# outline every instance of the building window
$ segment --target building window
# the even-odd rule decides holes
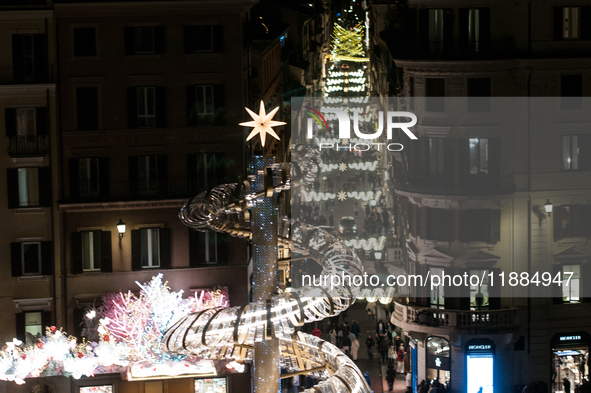
[[[47,63],[47,55],[45,34],[12,34],[13,81],[16,83],[35,83],[46,82],[48,74]]]
[[[193,194],[209,189],[215,186],[226,182],[225,172],[228,167],[234,166],[234,162],[226,160],[223,153],[207,152],[187,155],[187,174],[189,187],[189,191]]]
[[[561,95],[561,109],[575,109],[582,108],[583,86],[583,80],[582,75],[561,75],[560,83]]]
[[[580,39],[580,7],[562,7],[562,39]]]
[[[409,79],[409,108],[411,111],[414,110],[415,100],[415,85],[414,76],[411,76]]]
[[[425,85],[426,97],[426,110],[432,112],[445,112],[445,78],[426,78]]]
[[[158,156],[154,155],[138,156],[138,190],[140,195],[154,195],[158,193],[159,181],[158,160]]]
[[[141,238],[141,266],[144,268],[151,268],[160,267],[160,247],[159,228],[145,228],[140,230]]]
[[[38,168],[18,168],[18,185],[19,207],[32,207],[39,206],[39,185]]]
[[[450,240],[450,233],[448,233],[449,225],[450,214],[450,210],[443,209],[427,208],[427,235],[426,239],[430,240],[441,241],[446,241]]]
[[[17,136],[36,136],[36,108],[18,108],[15,110],[16,116],[16,132]]]
[[[580,302],[580,265],[562,265],[562,295],[563,303],[576,303]]]
[[[125,49],[126,55],[143,55],[160,54],[164,53],[164,27],[146,26],[140,27],[129,27],[125,29]]]
[[[25,328],[26,344],[33,344],[37,338],[43,337],[42,312],[24,312],[25,322]]]
[[[81,88],[76,88],[76,103],[77,125],[77,130],[94,130],[98,129],[98,91],[97,87],[83,87]]]
[[[83,271],[101,271],[101,231],[80,231],[82,251],[82,261]]]
[[[426,374],[427,380],[431,380],[438,379],[441,383],[446,385],[449,384],[451,375],[450,373],[451,365],[451,347],[449,341],[443,337],[429,336],[426,341]]]
[[[429,174],[433,176],[434,175],[444,175],[444,144],[445,140],[442,138],[428,138]]]
[[[131,191],[132,196],[152,197],[155,196],[165,196],[168,190],[167,184],[168,174],[167,156],[161,155],[144,155],[129,157],[129,175]]]
[[[151,54],[155,53],[155,40],[154,27],[135,27],[134,30],[134,45],[136,54]]]
[[[185,53],[189,54],[192,53],[223,52],[223,31],[222,26],[216,25],[204,25],[200,26],[184,26],[184,37]]]
[[[460,210],[459,214],[460,236],[460,242],[480,242],[495,243],[500,241],[500,210],[492,209],[471,209],[467,210]]]
[[[468,78],[467,82],[468,102],[468,112],[490,112],[491,96],[491,78]]]
[[[436,287],[431,288],[430,293],[430,307],[432,308],[445,309],[445,302],[444,287],[445,286],[441,285]],[[429,270],[431,276],[437,276],[442,277],[445,269],[439,268],[430,267]]]
[[[111,385],[96,385],[92,386],[88,386],[80,387],[79,389],[79,393],[113,393],[113,386]]]
[[[74,57],[87,57],[96,56],[96,32],[95,28],[89,27],[82,28],[73,28],[74,42]]]
[[[587,205],[565,205],[555,207],[553,211],[554,240],[556,241],[564,238],[575,237],[584,237],[586,238],[591,236],[591,225],[589,224],[591,221],[591,206]]]
[[[219,265],[226,265],[228,262],[228,258],[229,236],[225,234],[214,232],[198,232],[193,230],[189,230],[189,251],[190,267],[197,267],[216,264]]]
[[[53,258],[52,251],[52,241],[25,241],[21,242],[11,243],[12,276],[16,277],[28,275],[50,275],[52,270],[52,262]]]
[[[459,8],[459,31],[460,51],[476,54],[486,52],[490,49],[490,8]]]
[[[444,9],[429,9],[429,49],[430,53],[440,53],[443,51],[444,37]]]
[[[578,135],[562,135],[562,170],[591,170],[591,135],[582,134]]]
[[[203,379],[195,379],[195,393],[227,393],[227,382],[226,378],[207,378]]]
[[[22,275],[41,275],[41,242],[20,242],[21,248],[21,255]]]
[[[188,125],[191,126],[206,124],[220,124],[223,119],[223,85],[191,85],[187,87],[187,105]]]
[[[482,282],[479,281],[477,285],[470,284],[470,310],[480,310],[485,309],[489,307],[489,279],[488,274],[491,272],[488,270],[470,270],[470,276],[484,277]]]
[[[469,138],[469,156],[470,174],[472,175],[485,174],[489,174],[488,138]]]
[[[138,87],[136,91],[137,91],[137,123],[138,127],[142,128],[150,128],[155,127],[156,122],[155,97],[155,87]]]
[[[99,180],[99,158],[94,157],[92,158],[78,158],[79,190],[79,196],[87,198],[90,197],[97,197],[100,195]]]

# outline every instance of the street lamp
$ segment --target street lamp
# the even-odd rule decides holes
[[[126,229],[126,224],[120,219],[118,223],[116,224],[119,235],[119,238],[122,239],[125,233]]]
[[[551,214],[553,210],[553,204],[547,199],[546,203],[544,205],[545,212],[549,215],[547,216],[551,216]]]

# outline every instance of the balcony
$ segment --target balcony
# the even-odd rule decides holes
[[[501,177],[496,180],[485,176],[464,182],[459,182],[458,180],[441,175],[435,176],[419,176],[395,175],[393,182],[395,189],[399,191],[411,193],[434,195],[504,195],[511,194],[515,191],[516,187],[512,176]]]
[[[49,145],[47,136],[11,136],[8,149],[8,154],[12,157],[28,157],[43,156],[47,154],[48,152]]]
[[[40,72],[38,69],[30,72],[21,71],[15,73],[13,66],[0,66],[0,85],[30,84],[54,83],[53,66],[46,72]]]
[[[519,309],[515,308],[509,308],[498,310],[470,311],[466,310],[458,310],[438,309],[415,306],[404,304],[399,302],[395,302],[395,309],[391,317],[391,322],[396,325],[408,330],[434,334],[450,334],[452,330],[457,334],[457,330],[492,330],[499,331],[516,330],[519,326]]]

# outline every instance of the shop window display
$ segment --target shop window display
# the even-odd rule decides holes
[[[566,333],[553,336],[552,362],[551,366],[552,372],[552,393],[563,393],[576,391],[580,385],[589,380],[589,335],[585,333]]]
[[[204,379],[195,379],[195,393],[227,393],[227,382],[226,378],[208,378]]]

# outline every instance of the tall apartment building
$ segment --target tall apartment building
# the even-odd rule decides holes
[[[418,140],[391,162],[394,191],[401,214],[398,221],[405,238],[409,272],[448,272],[480,274],[503,270],[533,273],[551,265],[552,272],[571,272],[578,276],[588,271],[590,251],[587,224],[591,193],[588,172],[588,103],[579,98],[591,95],[591,61],[590,8],[584,2],[544,1],[518,3],[503,1],[493,3],[476,2],[440,1],[436,3],[414,0],[398,7],[379,1],[372,2],[373,18],[391,29],[373,35],[373,43],[381,47],[373,67],[393,66],[389,81],[393,89],[377,78],[372,83],[381,95],[396,92],[408,98],[403,108],[415,112],[420,119],[416,129]],[[557,292],[554,298],[514,298],[486,287],[473,287],[461,294],[455,288],[417,290],[406,300],[397,300],[391,322],[402,329],[411,347],[410,365],[415,381],[438,378],[443,382],[449,381],[452,392],[473,392],[472,377],[484,378],[489,366],[496,391],[519,391],[525,384],[542,380],[552,392],[563,392],[563,378],[570,380],[572,388],[589,378],[588,361],[590,341],[589,284],[582,280],[573,292]],[[438,120],[454,114],[450,107],[432,106],[412,97],[561,97],[580,97],[562,102],[554,112],[542,113],[534,107],[526,108],[523,128],[503,127],[503,118],[490,119],[487,127],[478,122],[486,115],[463,118],[446,128]],[[550,203],[554,206],[550,218],[544,211],[544,205]],[[474,364],[486,365],[475,371]]]
[[[52,179],[58,178],[57,152],[56,68],[55,21],[51,7],[46,1],[11,1],[0,4],[0,126],[3,130],[0,142],[0,174],[3,191],[0,195],[0,215],[3,225],[0,247],[3,263],[1,268],[0,307],[3,316],[0,322],[0,334],[6,342],[11,337],[18,337],[24,341],[27,333],[36,334],[44,331],[44,326],[53,324],[55,320],[57,282],[53,274],[55,242],[59,229],[53,221],[57,189],[52,184]]]

